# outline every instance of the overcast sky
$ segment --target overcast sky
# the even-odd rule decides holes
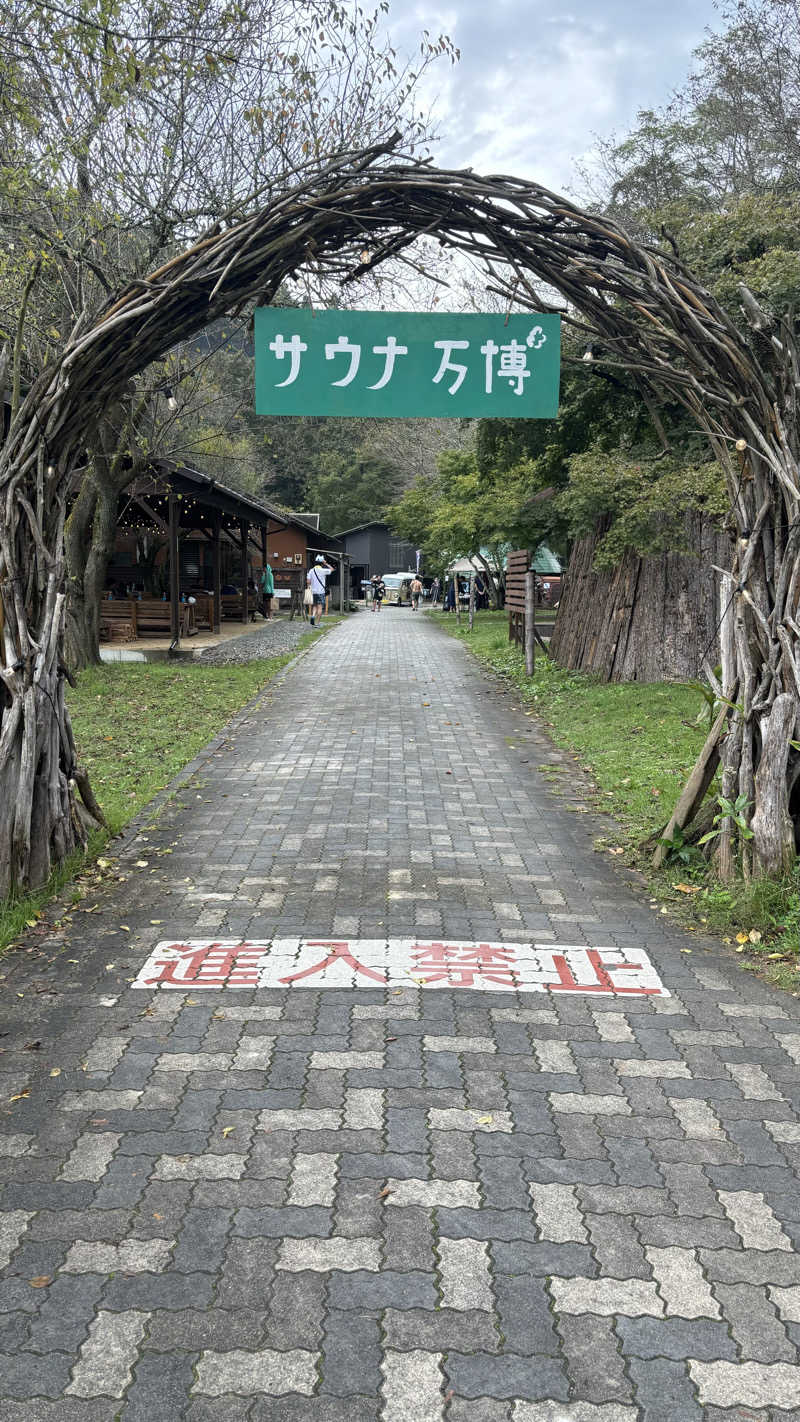
[[[585,196],[575,164],[590,155],[595,135],[622,134],[634,123],[638,109],[662,105],[689,70],[691,52],[703,38],[705,26],[722,27],[712,0],[579,0],[562,8],[541,0],[392,0],[390,29],[399,49],[408,50],[422,29],[448,33],[461,51],[461,61],[453,69],[438,65],[428,91],[442,139],[434,151],[439,164],[534,178],[553,189]]]

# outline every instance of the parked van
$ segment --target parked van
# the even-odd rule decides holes
[[[382,578],[386,591],[385,603],[401,606],[410,606],[410,591],[411,583],[415,575],[410,573],[387,573]],[[362,583],[365,599],[370,600],[370,580],[364,579]]]

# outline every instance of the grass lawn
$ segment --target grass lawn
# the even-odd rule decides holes
[[[67,696],[79,753],[112,833],[117,834],[223,726],[294,656],[293,652],[241,666],[212,666],[197,662],[135,663],[106,663],[85,670]],[[26,929],[34,927],[47,902],[86,865],[87,857],[78,853],[55,873],[48,884],[32,894],[0,904],[0,952]],[[88,857],[99,855],[110,836],[100,830],[92,836]],[[339,619],[331,617],[324,626],[302,638],[301,647],[322,635]]]
[[[93,789],[113,832],[117,832],[216,734],[223,725],[263,687],[290,658],[283,656],[238,666],[205,666],[193,663],[112,663],[86,669],[68,698],[80,757],[88,770]]]
[[[722,886],[700,851],[690,849],[688,862],[674,861],[659,873],[651,868],[652,839],[667,822],[684,782],[702,746],[709,725],[699,692],[684,683],[604,683],[593,677],[559,668],[537,649],[535,677],[526,679],[523,654],[508,642],[508,613],[478,613],[472,635],[464,617],[459,630],[454,614],[429,613],[485,663],[513,684],[522,701],[545,722],[555,743],[570,752],[595,781],[594,805],[614,815],[620,833],[608,842],[597,840],[599,851],[620,855],[647,875],[655,899],[679,916],[686,927],[717,933],[743,955],[744,963],[779,985],[797,991],[800,986],[800,865],[787,879]],[[548,766],[544,772],[557,792],[564,779],[564,771]]]

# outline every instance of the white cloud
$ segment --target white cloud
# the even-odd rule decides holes
[[[535,179],[557,190],[576,190],[576,161],[588,157],[597,134],[607,137],[630,126],[641,107],[658,107],[686,75],[694,47],[701,41],[705,25],[714,20],[713,0],[674,0],[669,8],[658,0],[578,0],[560,14],[545,0],[459,0],[430,9],[405,0],[394,0],[389,23],[399,48],[413,47],[421,30],[448,33],[463,55],[452,70],[437,65],[427,78],[424,93],[441,136],[433,151],[442,166],[472,167],[479,171],[503,171]]]

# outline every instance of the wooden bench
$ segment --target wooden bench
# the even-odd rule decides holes
[[[101,640],[122,641],[135,641],[138,635],[137,620],[137,601],[125,599],[105,599],[100,602],[99,615],[99,634]]]
[[[221,594],[222,617],[242,621],[244,620],[244,601],[242,593]],[[258,606],[258,593],[251,591],[248,597],[248,616],[250,620],[254,620],[254,615]]]
[[[137,626],[140,635],[146,631],[171,633],[171,608],[169,602],[155,599],[141,599],[136,605]],[[193,613],[194,609],[193,604],[183,603],[179,606],[180,620],[179,618],[180,635],[186,637],[194,634],[196,630]]]

